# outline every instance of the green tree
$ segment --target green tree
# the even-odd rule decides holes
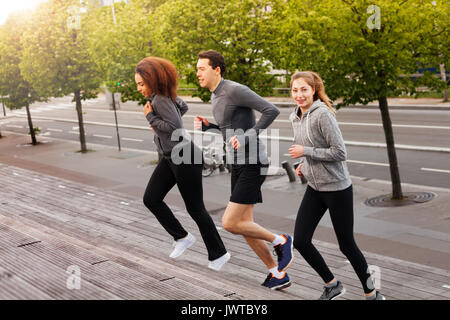
[[[372,101],[378,101],[386,140],[392,184],[392,199],[403,199],[403,197],[387,97],[407,93],[416,94],[417,83],[406,75],[416,73],[421,63],[430,57],[429,47],[437,48],[438,32],[434,32],[433,15],[435,11],[431,0],[392,1],[384,0],[369,1],[357,0],[324,1],[301,0],[293,0],[281,4],[275,9],[282,18],[279,24],[281,39],[279,48],[272,47],[271,54],[272,60],[278,67],[288,69],[291,73],[297,69],[317,71],[323,78],[329,95],[331,99],[343,98],[337,107],[359,103],[366,104]],[[425,75],[420,81],[430,86],[436,85],[438,78]],[[448,6],[441,6],[448,19]],[[448,31],[448,20],[439,22],[445,24]]]
[[[151,55],[152,50],[151,25],[155,22],[151,20],[151,15],[158,6],[165,2],[164,0],[131,0],[126,3],[115,3],[114,8],[116,25],[114,24],[111,7],[109,6],[99,7],[90,7],[86,21],[86,25],[88,37],[88,46],[94,61],[100,72],[103,81],[110,92],[120,92],[122,101],[140,101],[141,105],[145,103],[144,98],[137,92],[134,77],[134,72],[136,64],[145,57]]]
[[[47,97],[55,97],[73,94],[79,123],[81,151],[84,154],[87,150],[82,109],[82,100],[96,97],[100,82],[98,70],[92,60],[87,45],[86,33],[84,30],[83,15],[80,11],[80,0],[51,0],[39,5],[28,22],[29,26],[22,39],[23,51],[22,60],[20,64],[20,69],[24,79],[30,83],[40,96]]]
[[[21,39],[27,27],[27,22],[30,15],[29,11],[28,12],[16,13],[10,15],[5,23],[0,28],[0,95],[7,98],[2,99],[8,108],[13,109],[26,108],[29,131],[33,146],[38,143],[36,137],[35,131],[32,120],[29,106],[34,102],[43,100],[27,81],[23,77],[19,68],[19,64],[21,60],[22,50]]]
[[[260,94],[271,94],[275,76],[269,73],[271,66],[270,62],[265,57],[265,52],[269,44],[268,40],[277,33],[273,22],[276,18],[272,13],[271,8],[277,0],[224,0],[216,1],[212,4],[207,0],[176,0],[169,1],[157,8],[151,19],[153,27],[152,31],[153,47],[152,54],[170,59],[175,63],[180,74],[185,77],[188,83],[194,83],[197,87],[197,91],[193,94],[200,97],[206,102],[210,97],[209,91],[200,88],[197,80],[195,67],[199,51],[212,49],[220,52],[224,55],[227,65],[225,78],[245,84]]]

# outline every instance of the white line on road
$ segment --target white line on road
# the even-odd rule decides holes
[[[439,129],[450,130],[450,126],[435,126],[417,125],[397,124],[392,124],[392,127],[406,128],[425,129]],[[370,126],[383,127],[382,123],[366,123],[346,122],[338,122],[339,125],[363,126]]]
[[[15,125],[6,125],[6,127],[17,128],[23,128],[23,126]]]
[[[145,140],[139,139],[127,138],[125,137],[120,139],[128,141],[140,142],[142,142]]]
[[[350,163],[362,164],[373,165],[380,166],[384,166],[388,167],[390,165],[385,163],[369,162],[365,161],[351,160],[345,160]]]
[[[421,170],[426,171],[436,172],[443,173],[450,173],[450,170],[437,169],[429,168],[421,168]]]
[[[47,128],[48,131],[59,132],[64,132],[62,131],[64,130],[60,129]]]
[[[398,124],[393,124],[393,127],[411,128],[432,129],[439,129],[450,130],[450,126],[431,126],[420,125]],[[382,123],[375,123],[353,122],[344,122],[338,121],[339,126],[340,125],[359,126],[368,126],[383,127]],[[277,123],[291,123],[291,120],[277,119],[272,122]],[[197,115],[184,115],[183,118],[195,118]],[[206,118],[211,118],[212,120],[212,115],[198,115]],[[256,117],[256,121],[260,120]]]
[[[450,130],[450,126],[439,126],[423,125],[401,124],[392,124],[393,127],[404,128],[425,129],[435,129]],[[353,122],[344,122],[338,121],[339,126],[340,125],[353,126],[366,126],[383,127],[383,123],[375,123]],[[283,123],[289,123],[292,121],[288,120],[274,120],[274,122]],[[188,115],[183,116],[188,118]],[[258,120],[260,119],[255,119]]]
[[[73,131],[68,131],[68,133],[75,134],[79,135],[79,132]]]
[[[348,159],[347,162],[351,163],[362,164],[371,165],[380,166],[384,166],[388,167],[390,165],[385,163],[370,162],[364,161],[352,160]],[[285,156],[290,156],[290,154],[282,154]]]
[[[450,152],[450,148],[445,147],[420,146],[399,144],[395,144],[396,149],[423,151]],[[345,144],[349,146],[374,147],[386,148],[386,143],[359,142],[361,141],[344,141]],[[288,142],[293,142],[293,137],[276,136],[272,136],[260,135],[261,139],[271,139]],[[70,122],[74,123],[78,122],[77,120],[67,119],[62,119],[42,117],[34,117],[34,119],[47,120],[53,121]],[[118,127],[123,128],[137,129],[150,130],[145,126],[125,125],[121,125]],[[85,124],[107,126],[112,127],[116,126],[114,124],[97,122],[90,122],[86,121]],[[208,132],[202,132],[202,134],[210,135],[216,135]],[[193,133],[195,130],[185,130],[189,133]]]
[[[105,138],[112,139],[112,136],[103,135],[93,134],[94,137]]]

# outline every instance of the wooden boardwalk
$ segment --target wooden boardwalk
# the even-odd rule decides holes
[[[322,293],[323,282],[296,251],[294,264],[287,270],[294,285],[282,292],[269,290],[259,285],[267,275],[266,269],[243,239],[218,228],[232,258],[219,273],[207,268],[207,253],[196,226],[184,209],[171,206],[182,223],[199,241],[176,261],[167,257],[172,249],[172,240],[142,203],[139,194],[135,198],[70,181],[10,166],[0,164],[0,299],[172,299],[217,300],[221,299],[242,300],[290,300],[317,299]],[[375,254],[364,252],[369,264],[377,266],[380,270],[381,292],[389,299],[450,299],[450,272]],[[334,273],[343,283],[348,291],[341,299],[363,299],[361,286],[351,266],[335,244],[314,241]],[[80,270],[79,275],[71,270]]]

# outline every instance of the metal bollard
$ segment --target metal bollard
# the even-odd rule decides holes
[[[295,172],[292,168],[292,167],[288,161],[283,161],[282,163],[282,167],[286,170],[289,180],[289,182],[295,182],[296,180],[295,176]]]

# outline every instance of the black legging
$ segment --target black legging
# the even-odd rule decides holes
[[[374,289],[368,268],[367,262],[355,242],[353,234],[353,197],[352,186],[340,191],[324,192],[317,191],[308,186],[298,212],[295,228],[294,239],[294,246],[317,273],[318,273],[325,283],[330,282],[334,277],[320,254],[312,243],[313,234],[317,226],[327,209],[329,210],[333,226],[339,243],[339,247],[342,252],[349,260],[362,284],[365,293],[370,293]]]
[[[210,261],[219,258],[227,252],[215,225],[204,205],[203,199],[202,180],[202,164],[183,164],[175,165],[170,159],[162,158],[155,169],[151,177],[145,192],[143,199],[145,205],[154,215],[167,232],[176,240],[186,237],[188,233],[176,218],[173,213],[163,200],[167,194],[176,184],[185,203],[188,212],[199,228],[202,237],[208,251],[208,258]]]

